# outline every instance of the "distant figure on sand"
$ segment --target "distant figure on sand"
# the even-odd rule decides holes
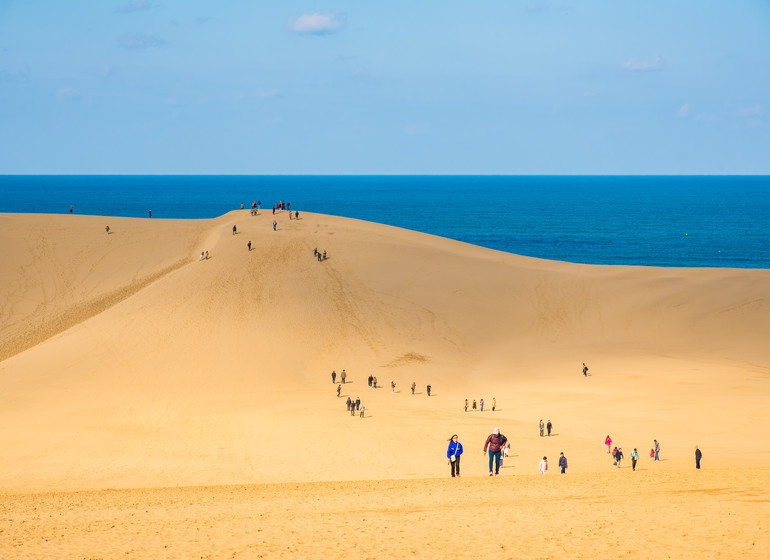
[[[373,388],[377,389],[377,378],[375,375],[373,378]]]
[[[483,412],[484,408],[484,400],[482,397],[479,402],[480,408],[480,412]]]
[[[361,405],[361,402],[360,397],[357,396],[355,402],[356,411],[357,409],[358,411]]]
[[[695,449],[695,453],[696,469],[700,469],[700,464],[702,457],[702,453],[698,446],[696,444]]]
[[[72,215],[74,208],[74,207],[72,204],[69,209],[69,211]]]
[[[237,231],[237,229],[236,225],[233,225],[232,232],[233,235],[235,235]]]
[[[413,381],[412,385],[411,386],[411,392],[413,396],[415,393],[416,386],[416,382]]]
[[[204,252],[201,252],[199,260],[204,260]]]
[[[492,406],[492,411],[495,411],[496,407],[496,398],[493,397]]]
[[[247,244],[248,250],[250,253],[251,249],[251,241],[249,240]]]
[[[298,217],[299,212],[297,211],[295,211],[295,220],[299,218]]]
[[[545,455],[541,461],[540,460],[539,466],[539,470],[541,474],[545,475],[548,469],[548,463],[547,458]]]
[[[489,476],[493,476],[493,460],[495,465],[494,475],[498,477],[501,460],[501,452],[502,448],[507,441],[507,438],[501,434],[499,428],[495,427],[492,434],[487,437],[483,450],[483,454],[488,452],[489,458]]]
[[[426,390],[427,392],[427,396],[430,397],[431,395],[431,385],[427,385]]]
[[[474,411],[474,413],[477,409],[477,403],[475,399],[474,399],[472,403],[472,411]]]
[[[552,424],[550,420],[547,423],[547,431],[548,437],[550,437],[552,429]]]
[[[461,443],[459,443],[457,434],[455,434],[450,437],[447,452],[448,465],[451,465],[451,477],[460,477],[460,459],[463,452],[463,448]]]
[[[273,221],[272,227],[273,225],[273,230],[276,231],[277,225],[277,221]]]
[[[611,451],[612,440],[608,434],[605,440],[605,444],[607,447],[607,452],[608,454],[612,452]]]
[[[650,458],[653,459],[655,458],[655,453],[654,449],[651,449],[650,454]]]
[[[654,457],[655,461],[659,461],[660,443],[656,440],[654,440]]]
[[[395,392],[395,387],[396,385],[395,381],[391,381],[391,391],[393,395]]]
[[[343,369],[341,375],[341,380],[344,385],[346,382],[346,377],[347,377],[345,369]]]
[[[616,446],[612,451],[612,456],[614,463],[613,461],[613,466],[617,466],[617,459],[618,449]]]
[[[331,374],[332,382],[333,383],[337,382],[336,381],[336,371],[333,370]]]
[[[468,410],[469,403],[468,399],[465,399],[464,408],[465,412],[469,411]]]
[[[540,438],[544,436],[545,425],[542,419],[541,419],[539,423]]]
[[[588,368],[585,363],[583,363],[583,367],[582,371],[584,376],[587,376]]]
[[[364,418],[365,416],[365,406],[362,404],[360,407],[360,418]]]
[[[205,252],[205,259],[208,260],[209,256],[209,252],[207,249]]]
[[[149,212],[149,218],[153,217],[152,216],[152,209],[150,209]]]
[[[346,410],[350,411],[351,405],[352,405],[352,401],[350,397],[348,397],[346,401]]]
[[[110,233],[110,229],[108,225],[107,225],[105,229],[106,233],[108,234]]]
[[[370,374],[368,378],[368,386],[371,387],[372,387],[373,380],[373,376]]]
[[[337,396],[340,397],[341,395],[341,385],[338,385],[337,390]]]
[[[635,468],[639,458],[639,455],[637,449],[635,447],[630,456],[631,457],[632,465],[632,470],[635,471]]]
[[[561,452],[558,464],[561,470],[561,474],[565,474],[567,466],[567,460],[563,453],[564,452]]]

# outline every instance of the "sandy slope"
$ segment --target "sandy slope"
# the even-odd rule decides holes
[[[480,448],[493,426],[500,426],[514,446],[503,476],[522,475],[526,502],[538,496],[537,461],[546,454],[554,461],[562,450],[570,459],[570,474],[582,481],[574,495],[589,500],[592,480],[607,481],[615,495],[606,503],[623,504],[622,495],[640,490],[617,482],[602,442],[608,433],[629,453],[636,446],[647,462],[643,480],[652,488],[657,474],[699,489],[691,474],[694,444],[700,444],[709,469],[720,468],[730,491],[741,493],[752,467],[770,465],[770,369],[770,271],[586,266],[519,257],[422,234],[354,220],[302,213],[298,222],[280,213],[278,231],[272,231],[272,214],[237,211],[209,221],[172,221],[73,216],[0,215],[0,241],[7,252],[0,274],[0,443],[3,450],[0,489],[15,495],[6,521],[25,515],[24,492],[299,482],[416,479],[403,488],[411,493],[420,479],[447,476],[446,439],[457,432],[466,449],[462,473],[469,492],[483,492],[487,465]],[[342,400],[359,395],[367,408],[367,418],[350,417]],[[345,368],[350,378],[338,400],[329,372]],[[663,462],[651,465],[646,457],[654,437],[661,441]],[[484,397],[486,411],[464,413],[463,400]],[[540,439],[536,426],[540,418],[554,421],[554,436]],[[696,506],[701,494],[681,503],[673,482],[669,496],[683,511]],[[329,259],[321,264],[313,256],[313,247],[328,251]],[[320,486],[315,498],[323,503],[332,486]],[[437,486],[437,500],[451,499],[446,486]],[[440,516],[423,527],[444,526],[450,521]],[[366,387],[371,372],[385,388]],[[629,513],[622,528],[642,522]],[[18,530],[6,522],[0,538]],[[590,377],[580,375],[583,360],[590,366]],[[200,250],[209,250],[210,260],[199,262]],[[386,497],[377,512],[391,511]],[[65,503],[76,494],[55,494]],[[352,502],[360,490],[348,490]]]

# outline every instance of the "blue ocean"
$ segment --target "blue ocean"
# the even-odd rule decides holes
[[[0,176],[0,212],[29,213],[68,213],[71,204],[76,214],[147,217],[150,208],[153,218],[212,218],[260,199],[264,210],[279,201],[291,201],[291,209],[350,217],[420,231],[511,253],[576,263],[692,267],[770,268],[770,176],[215,176]]]

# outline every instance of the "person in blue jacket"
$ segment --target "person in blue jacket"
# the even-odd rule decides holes
[[[450,438],[447,452],[448,464],[451,464],[451,477],[460,477],[460,459],[463,452],[463,448],[461,443],[459,443],[457,434],[455,434]]]

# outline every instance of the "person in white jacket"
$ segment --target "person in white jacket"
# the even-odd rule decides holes
[[[547,458],[545,455],[542,460],[541,460],[539,464],[539,468],[540,472],[544,475],[548,469],[548,463]]]

